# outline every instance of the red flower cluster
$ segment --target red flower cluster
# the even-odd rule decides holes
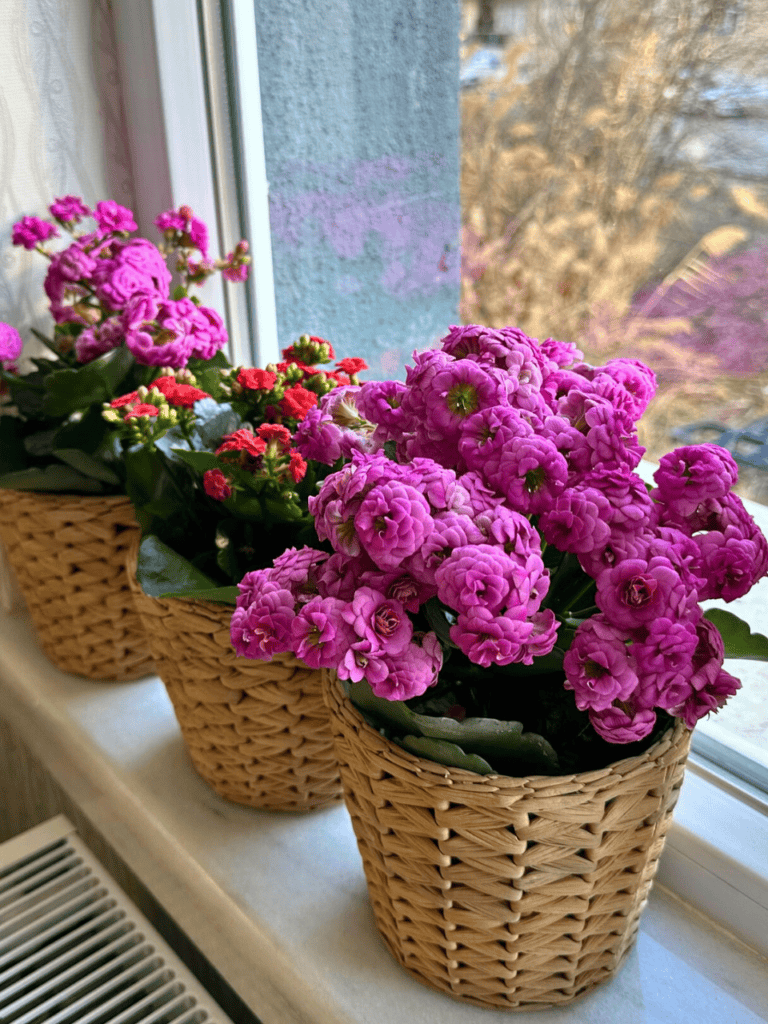
[[[207,392],[190,385],[177,382],[173,376],[161,376],[149,386],[150,390],[155,389],[160,391],[166,398],[170,405],[188,408],[192,408],[195,402],[202,399],[211,397]]]

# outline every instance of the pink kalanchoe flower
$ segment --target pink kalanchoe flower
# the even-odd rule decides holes
[[[401,653],[410,642],[413,631],[412,624],[402,604],[367,586],[362,586],[357,589],[351,601],[343,606],[340,613],[353,630],[356,638],[367,642],[366,651],[371,654],[395,656]]]
[[[396,660],[385,655],[382,659],[388,669],[387,674],[375,683],[371,683],[371,688],[376,695],[389,700],[407,700],[422,694],[436,682],[441,662],[437,662],[433,650],[426,645],[421,646],[412,642]]]
[[[680,705],[671,710],[673,714],[680,718],[689,729],[693,729],[699,720],[712,712],[717,712],[741,687],[741,681],[721,669],[713,681],[705,685],[702,689],[694,690]]]
[[[497,614],[482,606],[478,605],[469,612],[459,615],[456,624],[450,627],[450,638],[473,663],[486,667],[492,664],[504,665],[522,661],[527,652],[525,646],[534,631],[533,622],[506,614]]]
[[[676,515],[683,516],[690,515],[705,499],[723,499],[738,478],[738,465],[726,449],[714,444],[702,444],[679,448],[661,458],[658,468],[654,474],[656,489],[650,493],[652,497],[668,506]]]
[[[35,249],[40,243],[59,236],[59,232],[55,225],[49,222],[33,216],[24,216],[22,220],[13,225],[12,232],[12,244],[30,250]]]
[[[606,545],[611,535],[609,523],[611,516],[611,504],[600,491],[593,487],[564,490],[541,515],[539,526],[545,541],[561,550],[583,555],[602,548]]]
[[[535,657],[544,657],[551,652],[556,644],[560,624],[551,608],[530,615],[529,621],[532,625],[533,629],[527,640],[522,644],[520,661],[524,664],[532,665]]]
[[[407,561],[408,571],[425,586],[436,593],[435,572],[444,560],[456,549],[469,544],[482,543],[485,537],[470,516],[451,512],[444,512],[433,516],[433,530],[421,546]]]
[[[540,437],[518,438],[513,446],[501,453],[498,476],[490,481],[507,497],[509,505],[515,510],[525,514],[537,514],[552,510],[568,479],[568,466],[565,459],[550,441]]]
[[[223,277],[227,280],[233,283],[241,283],[248,279],[249,269],[249,264],[231,265],[234,258],[234,253],[228,253],[227,260],[228,266],[223,267],[221,272]]]
[[[400,603],[409,612],[418,612],[420,606],[437,593],[437,588],[421,582],[408,573],[404,572],[385,572],[374,568],[361,571],[351,587],[349,601],[357,585],[369,587]]]
[[[206,494],[213,499],[219,501],[223,501],[232,496],[232,490],[229,480],[221,470],[213,468],[207,471],[203,475],[203,483]]]
[[[610,743],[620,744],[636,742],[648,736],[652,731],[656,721],[656,713],[649,709],[641,709],[629,712],[620,707],[610,707],[603,710],[590,710],[589,714],[590,722],[601,737]]]
[[[492,612],[499,612],[511,601],[516,609],[521,609],[528,601],[531,590],[524,588],[523,593],[518,593],[515,587],[515,577],[516,561],[499,547],[477,543],[456,548],[439,563],[434,576],[440,600],[458,613],[470,613],[476,606],[485,608]],[[526,617],[522,610],[518,617]]]
[[[291,591],[297,603],[305,602],[318,593],[318,575],[322,566],[329,558],[327,553],[307,546],[300,549],[289,548],[273,560],[270,578],[280,586]]]
[[[404,384],[394,381],[373,381],[362,384],[357,399],[357,407],[362,417],[377,425],[377,432],[383,441],[396,437],[406,429],[406,417],[402,407],[402,401],[407,389]]]
[[[291,650],[291,629],[294,616],[294,602],[291,593],[272,582],[264,581],[254,595],[254,599],[250,604],[236,607],[231,622],[231,643],[238,655],[253,659],[269,661],[276,654]],[[248,586],[247,576],[239,586]]]
[[[358,586],[362,581],[366,585],[374,585],[367,582],[368,573],[374,571],[378,572],[373,562],[364,554],[354,558],[342,553],[335,553],[321,566],[318,572],[318,589],[322,594],[337,597],[344,601],[351,601]]]
[[[127,304],[135,297],[142,295],[151,296],[157,300],[166,299],[170,292],[171,275],[162,256],[154,245],[141,238],[127,241],[117,240],[110,244],[103,257],[96,261],[96,266],[92,276],[93,287],[99,300],[109,309],[127,312]]]
[[[715,598],[730,602],[746,594],[751,588],[768,570],[768,542],[759,530],[750,531],[746,534],[738,525],[726,526],[724,531],[714,531],[695,535],[694,540],[699,547],[700,557],[697,567],[704,582],[699,591],[699,600]]]
[[[635,630],[645,627],[658,617],[686,618],[697,601],[697,593],[692,595],[668,558],[655,557],[646,562],[641,559],[629,559],[602,573],[597,579],[596,603],[609,621],[620,628]]]
[[[97,204],[93,214],[98,226],[98,232],[102,235],[113,233],[123,232],[127,233],[138,230],[132,211],[111,200],[104,200]]]
[[[359,540],[369,555],[378,566],[385,570],[398,567],[403,560],[418,550],[433,530],[434,526],[427,500],[412,486],[394,480],[376,486],[366,495],[355,517],[355,527]]]
[[[533,429],[523,418],[518,410],[510,406],[498,405],[485,408],[470,416],[462,424],[457,446],[468,468],[479,472],[488,483],[495,487],[502,478],[501,463],[504,453],[514,448],[520,439],[533,436]]]
[[[49,211],[55,219],[64,224],[73,224],[78,223],[85,217],[91,214],[90,208],[83,203],[81,198],[73,195],[67,195],[56,199],[49,205]]]
[[[457,360],[433,376],[423,394],[426,417],[424,427],[428,438],[433,441],[454,442],[458,440],[462,425],[467,418],[482,408],[506,404],[506,396],[503,383],[472,360]]]
[[[13,362],[21,353],[23,347],[23,343],[18,331],[12,326],[4,322],[0,322],[0,362],[4,363],[9,362]]]
[[[335,668],[355,639],[355,631],[341,616],[346,603],[336,598],[316,596],[303,605],[292,622],[291,629],[292,650],[311,668]]]
[[[177,369],[184,367],[190,357],[193,346],[193,340],[189,333],[188,322],[174,300],[159,300],[153,293],[139,293],[129,300],[123,316],[126,347],[132,352],[138,364],[153,366],[167,366]]]
[[[617,700],[625,701],[639,684],[634,657],[628,644],[629,636],[627,632],[616,627],[603,616],[595,615],[581,624],[578,628],[570,648],[565,656],[563,665],[566,675],[565,688],[573,691],[577,708],[582,709],[606,710]]]
[[[124,339],[124,328],[120,317],[111,317],[97,326],[85,328],[75,340],[75,352],[78,362],[83,363],[89,362],[121,345]]]

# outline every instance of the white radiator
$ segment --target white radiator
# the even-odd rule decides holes
[[[61,815],[0,845],[0,1024],[228,1024],[232,1024],[77,836],[74,826]]]

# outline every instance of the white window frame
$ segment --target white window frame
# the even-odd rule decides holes
[[[255,258],[247,289],[238,292],[219,283],[221,308],[226,308],[232,339],[232,361],[261,365],[279,358],[258,72],[255,14],[251,0],[113,0],[139,217],[150,218],[169,205],[194,200],[196,210],[231,245],[236,237],[248,237]],[[736,782],[694,752],[662,860],[658,881],[752,946],[768,956],[768,802],[758,790]]]
[[[232,285],[217,276],[205,285],[203,300],[223,314],[230,334],[230,357],[235,364],[262,365],[279,360],[277,325],[259,83],[254,3],[242,0],[116,0],[112,4],[130,151],[135,183],[135,207],[141,227],[147,231],[154,217],[163,210],[187,202],[209,226],[213,249],[224,256],[242,237],[249,241],[252,256],[251,271],[245,284]]]

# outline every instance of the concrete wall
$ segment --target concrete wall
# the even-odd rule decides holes
[[[458,96],[459,0],[275,0],[256,0],[259,58],[280,344],[285,346],[303,331],[328,337],[340,355],[362,354],[373,368],[368,377],[396,375],[415,347],[426,348],[456,320],[459,282]]]

